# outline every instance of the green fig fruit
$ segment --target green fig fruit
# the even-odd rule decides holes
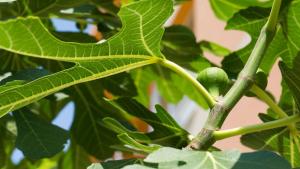
[[[197,79],[209,92],[213,97],[217,97],[221,95],[225,90],[229,82],[229,79],[225,71],[219,68],[215,67],[211,67],[202,71],[198,74]]]

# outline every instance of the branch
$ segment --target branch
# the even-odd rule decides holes
[[[215,103],[216,103],[215,100],[205,88],[193,77],[185,70],[176,64],[170,61],[166,60],[161,60],[163,61],[159,62],[162,66],[166,67],[172,70],[183,77],[187,80],[191,82],[201,95],[203,96],[207,103],[210,108],[214,107]]]
[[[260,35],[252,52],[248,60],[243,69],[240,73],[236,82],[228,92],[223,99],[219,100],[215,106],[211,111],[207,121],[204,127],[200,132],[191,142],[187,147],[189,149],[194,149],[196,150],[209,148],[215,141],[213,135],[214,131],[219,130],[223,124],[230,111],[236,104],[241,98],[244,94],[251,86],[255,75],[263,57],[270,43],[273,39],[276,31],[276,27],[281,4],[281,0],[274,0],[273,5],[268,21],[261,31]]]
[[[257,132],[271,129],[283,127],[300,121],[300,116],[298,115],[293,115],[293,116],[269,122],[255,125],[253,125],[242,127],[227,130],[219,131],[214,131],[213,135],[215,140],[220,140],[235,136],[240,135],[242,135]]]

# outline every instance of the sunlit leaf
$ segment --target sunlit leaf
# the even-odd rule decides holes
[[[119,14],[123,22],[123,28],[120,33],[114,36],[102,44],[81,44],[77,43],[63,42],[53,37],[42,24],[39,19],[32,17],[26,18],[21,18],[0,23],[0,36],[4,38],[0,41],[0,48],[21,54],[44,59],[50,59],[71,62],[75,62],[76,66],[65,70],[36,80],[23,86],[14,89],[1,94],[0,107],[0,115],[2,116],[11,111],[17,109],[58,91],[76,84],[85,82],[105,77],[138,67],[154,63],[158,60],[163,57],[160,51],[160,41],[163,32],[162,25],[172,12],[172,1],[166,0],[157,2],[153,0],[148,0],[135,3],[122,8]],[[144,10],[146,6],[148,10]]]

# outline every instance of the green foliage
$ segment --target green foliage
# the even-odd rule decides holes
[[[300,92],[299,85],[298,85],[300,82],[300,68],[299,70],[300,62],[300,58],[298,55],[294,61],[293,68],[288,68],[288,66],[282,63],[281,66],[282,75],[284,79],[292,93],[294,97],[296,105],[297,105],[299,110],[300,110]]]
[[[268,129],[261,128],[242,136],[241,142],[257,151],[250,153],[241,153],[237,151],[223,151],[213,147],[215,127],[220,128],[230,110],[242,96],[255,96],[269,105],[267,113],[258,115],[263,123],[269,124],[276,120],[300,113],[300,70],[300,49],[299,32],[300,5],[299,0],[284,1],[281,5],[280,0],[210,0],[211,7],[219,19],[227,22],[226,29],[244,31],[251,37],[251,42],[238,51],[231,51],[216,43],[205,40],[198,42],[193,32],[185,26],[174,25],[164,28],[165,23],[172,13],[174,6],[186,0],[133,0],[125,1],[119,6],[112,0],[17,0],[0,0],[0,162],[0,168],[10,169],[19,168],[97,169],[142,168],[190,168],[221,169],[273,168],[286,169],[300,167],[300,125],[294,122],[285,127]],[[193,136],[172,117],[168,111],[159,105],[155,105],[155,111],[150,111],[150,91],[154,89],[155,85],[164,103],[178,104],[186,95],[204,109],[211,109],[207,125],[200,134],[200,138],[205,137],[202,144],[208,144],[207,149],[202,147],[203,151],[186,150],[191,148],[199,149],[189,145],[200,140],[198,136]],[[268,83],[268,75],[279,58],[282,75],[282,93],[278,104],[272,97],[272,93],[264,90]],[[69,104],[75,105],[74,118],[68,131],[52,124],[53,120],[59,116],[63,108]],[[78,30],[74,32],[68,31],[61,32],[54,26],[57,18],[73,22]],[[20,163],[16,164],[11,161],[14,148],[21,150],[25,157]],[[206,51],[222,59],[222,66],[212,63],[204,56]],[[98,39],[86,33],[91,25],[103,35]],[[113,160],[89,166],[92,162],[113,159],[118,152],[122,154],[123,160]],[[282,6],[277,10],[272,9],[279,12],[279,18],[270,15],[272,3]],[[269,28],[265,33],[265,25],[268,20],[273,20],[277,25],[276,29]],[[261,93],[249,92],[252,83],[256,84]],[[63,151],[67,142],[71,144]],[[235,83],[241,86],[230,87]],[[201,72],[199,78],[193,77]]]
[[[15,112],[14,117],[16,121],[18,134],[16,140],[16,147],[20,149],[24,154],[28,158],[35,160],[47,157],[51,157],[61,151],[64,147],[68,138],[68,132],[56,126],[52,125],[41,119],[36,115],[26,109],[22,109]]]
[[[123,168],[126,169],[152,169],[156,168],[160,169],[167,168],[173,168],[175,169],[180,168],[199,169],[203,168],[226,169],[232,169],[230,168],[239,169],[249,169],[253,168],[262,169],[283,168],[287,169],[291,168],[289,163],[287,161],[283,160],[277,155],[275,153],[265,152],[245,153],[243,154],[237,151],[211,152],[198,152],[185,150],[181,150],[170,148],[162,148],[146,157],[144,164],[138,164],[130,165]],[[94,169],[101,169],[101,166],[99,164],[98,166],[94,165]],[[123,166],[121,160],[118,165]],[[268,166],[263,165],[268,161]],[[153,163],[157,165],[157,167],[153,167]],[[152,167],[150,164],[150,167],[148,163],[152,164]],[[104,165],[102,169],[105,169]]]
[[[151,5],[152,1],[144,2],[138,3],[122,8],[119,14],[123,20],[123,28],[120,33],[111,38],[107,41],[101,44],[84,44],[70,43],[59,41],[49,34],[38,18],[22,18],[1,23],[0,29],[3,30],[0,34],[3,39],[0,44],[1,48],[20,54],[33,56],[38,58],[56,60],[70,62],[75,62],[76,66],[35,81],[30,84],[32,88],[28,88],[26,85],[15,88],[13,92],[8,91],[1,94],[0,113],[2,116],[9,112],[60,90],[76,84],[105,77],[138,67],[157,62],[162,56],[159,46],[161,36],[163,32],[161,26],[170,14],[172,10],[172,5],[170,1],[155,3],[147,14],[141,7]],[[165,6],[165,13],[159,12],[158,6]],[[158,25],[153,28],[142,28],[146,23],[151,26]],[[131,15],[137,18],[134,22],[131,19]],[[65,80],[63,82],[55,80],[56,78]],[[157,14],[155,18],[150,18],[152,12],[152,15]],[[28,45],[27,48],[22,47],[24,44]],[[24,27],[24,25],[32,25],[29,27]],[[156,41],[151,41],[152,37]],[[34,85],[37,89],[33,89]]]
[[[136,130],[131,131],[124,126],[124,127],[116,121],[112,120],[114,119],[105,118],[104,121],[109,128],[119,134],[124,134],[124,133],[138,141],[142,143],[152,143],[167,146],[177,147],[181,147],[186,144],[188,140],[187,135],[188,133],[178,125],[176,121],[161,107],[158,104],[156,107],[156,113],[153,113],[145,107],[136,101],[128,98],[123,98],[115,101],[115,103],[118,107],[122,109],[123,112],[127,112],[130,115],[136,117],[149,124],[153,129],[153,131],[149,133],[134,132]]]
[[[247,7],[253,6],[266,7],[270,7],[272,3],[272,0],[266,0],[262,1],[258,0],[245,0],[241,1],[231,0],[210,0],[210,3],[217,17],[223,20],[227,20],[231,18],[235,13],[242,9],[249,8]]]

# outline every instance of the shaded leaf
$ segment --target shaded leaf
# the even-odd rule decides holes
[[[289,68],[286,64],[282,63],[280,65],[281,70],[283,79],[284,79],[293,95],[296,102],[297,107],[298,105],[298,110],[300,110],[300,87],[299,89],[300,83],[300,68],[299,70],[300,64],[300,56],[297,56],[294,61],[293,68]]]
[[[210,0],[210,3],[216,15],[219,19],[226,20],[230,19],[235,13],[242,9],[249,8],[247,7],[254,6],[267,7],[271,7],[272,3],[272,0],[267,0],[263,1],[259,0],[244,0],[240,1],[234,0]]]
[[[63,41],[67,42],[71,42],[86,43],[95,43],[98,41],[95,38],[95,37],[90,36],[86,34],[81,33],[67,32],[51,32],[55,37]]]
[[[93,85],[89,84],[84,84],[80,86],[74,86],[70,91],[71,95],[75,102],[75,116],[71,131],[77,144],[84,148],[88,153],[94,156],[99,159],[105,159],[111,157],[114,151],[114,150],[110,148],[111,145],[118,144],[119,142],[116,137],[116,134],[112,132],[105,127],[101,125],[101,121],[105,116],[114,116],[114,111],[113,107],[108,107],[109,105],[104,102],[102,98],[102,91],[98,86],[97,90],[94,90],[97,83]]]
[[[242,136],[241,140],[243,144],[249,147],[260,150],[265,150],[276,151],[278,152],[282,155],[288,160],[289,160],[293,167],[299,167],[300,165],[299,160],[300,162],[300,141],[299,136],[295,136],[291,134],[289,130],[285,128],[280,128],[282,129],[274,129],[262,132],[255,133]]]
[[[90,165],[90,161],[89,156],[79,145],[74,145],[76,144],[72,139],[71,141],[71,145],[68,151],[64,154],[62,158],[58,163],[58,169],[81,169],[85,168]]]
[[[150,85],[155,79],[154,75],[153,77],[152,74],[151,69],[148,67],[143,67],[145,68],[136,69],[130,72],[134,80],[134,83],[137,89],[138,95],[136,98],[139,102],[146,106],[150,104]]]
[[[101,80],[103,87],[115,96],[132,97],[137,96],[137,90],[134,84],[134,82],[129,73],[122,73],[109,77],[105,78]]]
[[[202,107],[204,108],[208,108],[207,104],[205,100],[202,95],[198,92],[194,92],[197,90],[192,84],[185,80],[181,76],[174,72],[159,65],[155,65],[145,69],[144,69],[139,72],[139,74],[144,76],[140,76],[139,79],[141,83],[137,85],[144,85],[143,87],[144,92],[143,94],[145,99],[148,95],[147,92],[147,88],[151,82],[156,82],[159,91],[162,97],[167,101],[173,103],[177,103],[183,98],[184,94],[197,103]],[[209,67],[209,65],[204,64],[203,66],[199,67],[199,71],[203,68]]]
[[[21,57],[17,54],[12,53],[7,51],[1,50],[0,51],[0,63],[2,63],[0,67],[0,74],[3,74],[8,72],[15,73],[20,71],[21,70],[29,70],[36,69],[38,65],[28,59],[28,57]]]
[[[210,64],[206,59],[202,57],[202,52],[200,48],[198,43],[196,42],[196,38],[193,32],[188,28],[183,26],[176,25],[167,28],[164,34],[162,42],[162,51],[164,55],[165,55],[167,59],[172,61],[183,67],[196,72],[200,71],[205,68],[210,66]]]
[[[259,36],[260,32],[261,29],[266,22],[269,15],[270,11],[269,9],[261,8],[247,8],[249,9],[242,10],[236,14],[227,22],[226,29],[242,30],[243,31],[248,33],[251,37],[251,43],[249,44],[244,48],[240,50],[236,53],[241,59],[244,63],[248,60],[247,59],[251,53],[255,43]]]
[[[183,93],[179,90],[177,85],[172,80],[172,72],[168,69],[159,65],[155,65],[151,68],[153,69],[152,77],[153,75],[158,88],[158,90],[163,98],[167,101],[173,103],[178,103],[183,97]]]
[[[16,147],[20,149],[24,154],[28,158],[37,160],[43,158],[50,157],[56,154],[61,151],[64,147],[68,138],[68,132],[58,127],[48,123],[40,118],[36,115],[29,111],[24,109],[18,112],[14,112],[14,116],[16,121],[17,127],[18,132],[16,142]]]
[[[136,101],[128,98],[123,98],[115,101],[119,107],[123,109],[123,111],[135,117],[136,117],[150,125],[154,130],[148,133],[135,132],[136,130],[127,131],[126,129],[122,129],[119,124],[117,124],[114,122],[110,122],[109,124],[115,126],[110,128],[119,134],[125,133],[133,139],[138,142],[143,143],[150,144],[148,143],[163,145],[176,147],[180,147],[186,144],[187,140],[188,133],[177,124],[167,112],[160,107],[156,107],[157,109],[157,113],[153,113]],[[106,123],[109,122],[108,119],[105,119]],[[150,140],[147,139],[150,138]]]
[[[14,73],[10,76],[0,81],[0,85],[2,85],[8,82],[16,80],[19,81],[23,81],[24,83],[29,82],[44,76],[48,75],[50,73],[46,70],[42,69],[28,69],[24,70]]]
[[[232,29],[241,30],[246,32],[251,36],[251,41],[249,45],[242,49],[232,54],[231,53],[232,57],[239,57],[244,64],[250,55],[258,38],[261,29],[266,22],[270,11],[269,9],[261,8],[249,8],[244,10],[243,10],[234,15],[234,17],[229,20],[226,29]],[[279,26],[276,32],[275,36],[273,40],[270,44],[267,50],[261,63],[260,67],[264,72],[268,74],[272,68],[276,61],[278,57],[282,57],[285,62],[290,62],[290,57],[286,55],[290,52],[288,52],[286,44],[286,40],[281,26]],[[224,62],[231,62],[232,58],[225,58]]]
[[[221,57],[229,55],[231,52],[230,50],[213,42],[206,41],[204,40],[199,43],[200,48],[204,51],[207,51],[217,56],[223,56]]]

